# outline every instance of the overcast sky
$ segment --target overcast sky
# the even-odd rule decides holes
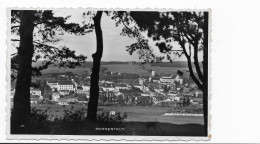
[[[122,36],[120,35],[123,25],[115,26],[115,21],[110,18],[110,17],[103,13],[101,21],[101,26],[103,33],[103,41],[104,47],[102,61],[139,61],[139,56],[135,52],[132,56],[126,51],[126,47],[134,43],[136,39],[132,39],[126,36]],[[70,34],[65,33],[62,37],[61,41],[56,45],[59,46],[63,45],[71,49],[76,51],[76,54],[82,54],[88,57],[86,61],[92,61],[91,55],[95,52],[96,48],[96,37],[94,31],[82,36],[78,36]],[[86,12],[86,10],[80,9],[60,9],[54,11],[55,16],[65,16],[72,15],[68,21],[69,22],[75,22],[81,24],[85,20],[82,16],[83,12]],[[156,47],[154,42],[150,39],[149,44],[152,48],[155,55],[162,56],[162,55],[159,51],[158,47]],[[186,57],[184,55],[181,57],[175,57],[174,61],[186,61]],[[200,52],[199,57],[199,61],[202,61],[202,55]],[[179,44],[173,44],[178,50]]]

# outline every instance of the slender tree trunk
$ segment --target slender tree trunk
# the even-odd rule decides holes
[[[91,76],[91,82],[90,93],[90,97],[88,105],[88,108],[87,119],[94,120],[96,120],[97,108],[98,104],[99,92],[99,78],[100,66],[103,50],[103,40],[102,31],[100,23],[103,11],[98,11],[95,17],[94,18],[94,23],[96,36],[97,48],[96,53],[95,53],[92,55],[93,59],[93,64]]]
[[[203,61],[203,69],[204,79],[203,83],[204,87],[203,92],[203,106],[204,118],[205,134],[207,137],[208,133],[208,20],[209,14],[208,12],[204,12],[204,29],[203,27],[204,38]]]
[[[32,68],[31,70],[33,51],[34,53],[33,40],[33,32],[34,28],[33,19],[34,14],[33,11],[24,10],[26,11],[21,11],[20,20],[21,20],[19,32],[20,32],[20,46],[18,50],[19,63],[17,79],[16,85],[15,89],[14,102],[11,118],[11,133],[23,133],[29,125],[30,107],[30,88],[31,82]]]

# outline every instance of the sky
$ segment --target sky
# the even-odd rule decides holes
[[[122,30],[123,26],[119,25],[117,28],[115,25],[115,21],[110,18],[110,17],[103,13],[101,20],[101,26],[103,34],[103,41],[104,47],[102,61],[139,61],[139,57],[136,52],[131,55],[126,50],[126,46],[133,44],[137,40],[125,36],[121,36],[120,34]],[[65,34],[62,38],[61,44],[65,45],[76,51],[76,54],[82,54],[88,56],[87,61],[92,61],[91,54],[95,53],[96,47],[96,38],[94,30],[93,32],[87,34],[83,36],[77,36],[70,34]],[[69,22],[76,22],[81,24],[84,19],[82,16],[83,12],[87,12],[82,9],[65,10],[61,10],[57,10],[53,13],[57,16],[65,16],[72,15],[68,21]],[[158,47],[155,46],[155,42],[151,39],[149,39],[149,44],[153,51],[156,56],[164,56],[159,51]],[[180,57],[174,57],[174,61],[188,61],[184,55]],[[173,43],[173,45],[176,49],[180,49],[180,47],[177,43]],[[202,53],[199,53],[199,61],[202,61]]]
[[[104,12],[101,19],[101,26],[103,34],[103,54],[102,61],[140,61],[137,53],[135,51],[132,56],[126,50],[126,46],[133,44],[137,40],[127,37],[129,36],[121,36],[120,34],[122,30],[123,26],[119,25],[117,28],[115,25],[115,21],[108,17]],[[87,61],[93,61],[91,56],[96,50],[96,39],[95,32],[93,31],[82,36],[78,36],[71,34],[65,33],[64,35],[60,36],[61,40],[57,43],[57,47],[61,46],[65,46],[70,48],[70,49],[75,51],[77,55],[82,54],[87,56]],[[54,16],[71,16],[67,22],[72,22],[82,24],[83,21],[87,21],[90,19],[88,18],[83,19],[82,14],[87,10],[79,9],[59,9],[54,11]],[[155,42],[149,38],[149,46],[152,48],[153,52],[156,56],[165,56],[160,53],[158,47],[155,46]],[[174,61],[187,61],[184,55],[180,57],[174,57]],[[176,49],[180,49],[180,47],[177,43],[173,43],[173,45]],[[199,53],[199,61],[202,61],[202,53]]]

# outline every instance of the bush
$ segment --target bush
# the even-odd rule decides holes
[[[89,134],[93,133],[98,134],[111,134],[111,132],[105,131],[95,131],[96,126],[97,127],[111,127],[115,128],[116,127],[120,128],[121,127],[125,127],[125,123],[124,122],[127,117],[127,115],[125,112],[122,116],[119,112],[114,115],[110,115],[109,112],[101,112],[101,110],[98,112],[96,121],[93,121],[87,120],[87,109],[83,108],[78,110],[74,110],[74,108],[68,109],[64,109],[64,113],[62,117],[58,117],[53,115],[49,110],[50,108],[43,110],[38,109],[34,106],[31,110],[31,112],[30,119],[29,119],[26,124],[26,125],[30,126],[25,128],[27,129],[21,133],[32,134]],[[126,131],[124,132],[114,131],[113,134],[121,135],[120,134],[130,133],[132,132]]]
[[[73,110],[73,108],[72,106],[70,110],[66,110],[65,108],[64,113],[64,114],[62,118],[61,117],[60,121],[65,122],[78,122],[83,121],[87,118],[86,117],[87,110],[84,108],[77,110]]]
[[[121,117],[121,114],[119,112],[114,115],[110,115],[109,112],[101,112],[101,113],[97,115],[97,121],[108,123],[114,122],[119,123],[120,123],[124,122],[127,117],[128,117],[127,114],[128,113],[124,113]]]

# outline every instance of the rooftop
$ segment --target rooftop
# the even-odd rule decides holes
[[[58,81],[59,85],[72,85],[74,84],[70,81]]]

